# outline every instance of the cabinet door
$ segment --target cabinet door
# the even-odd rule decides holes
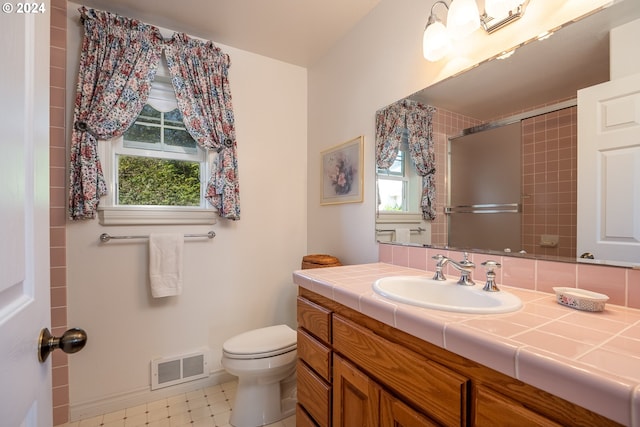
[[[379,416],[379,402],[380,390],[379,386],[363,373],[345,360],[334,354],[333,359],[334,376],[333,380],[333,427],[377,427]]]
[[[475,387],[475,404],[474,425],[479,426],[508,427],[508,426],[531,427],[552,427],[560,425],[541,415],[528,409],[521,404],[487,388],[482,386]]]
[[[439,425],[420,413],[414,410],[399,400],[384,391],[381,393],[380,416],[380,427],[435,427]]]
[[[334,314],[332,328],[334,351],[338,352],[375,378],[376,381],[400,396],[407,402],[443,425],[452,426],[467,426],[467,415],[469,379],[446,367],[429,359],[423,355],[410,350],[402,345],[394,343],[351,321]]]

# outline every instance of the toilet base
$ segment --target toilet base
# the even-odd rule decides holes
[[[239,379],[235,400],[229,423],[235,427],[253,427],[271,424],[295,414],[296,400],[296,380],[295,373],[288,378],[280,382],[261,384],[254,381]]]

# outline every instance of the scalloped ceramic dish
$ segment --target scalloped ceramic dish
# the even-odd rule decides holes
[[[553,289],[556,294],[556,299],[559,304],[580,310],[595,312],[603,311],[606,303],[609,299],[607,295],[581,289],[566,287],[554,287]]]

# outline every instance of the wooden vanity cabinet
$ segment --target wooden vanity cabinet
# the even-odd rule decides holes
[[[298,323],[297,336],[297,349],[298,359],[296,368],[298,385],[296,414],[297,425],[302,426],[307,425],[325,427],[331,427],[332,375],[331,362],[331,310],[314,303],[306,298],[297,297],[297,319]]]
[[[474,419],[473,425],[482,426],[508,426],[533,427],[560,427],[561,425],[528,409],[514,400],[500,394],[484,386],[477,386],[474,391]]]
[[[619,426],[619,424],[588,410],[380,322],[304,288],[299,288],[298,307],[298,369],[298,426],[330,426],[337,427],[372,426],[391,427],[454,426],[575,426]]]
[[[334,353],[333,410],[333,427],[342,427],[360,426],[365,427],[430,427],[439,425],[417,411],[413,409],[394,396],[387,392],[369,377],[350,363]]]
[[[362,370],[367,372],[393,394],[399,396],[405,401],[443,425],[461,426],[466,425],[469,379],[429,359],[398,344],[388,341],[369,330],[334,313],[333,322],[333,348],[335,352],[350,360]],[[336,357],[334,354],[334,370]],[[334,405],[336,394],[334,389]],[[336,383],[334,374],[334,388]],[[336,405],[334,413],[338,410]]]
[[[379,427],[379,406],[381,389],[377,384],[353,365],[334,353],[333,358],[334,375],[333,380],[333,401],[334,405],[333,422],[333,427],[349,427],[353,426],[366,427]]]

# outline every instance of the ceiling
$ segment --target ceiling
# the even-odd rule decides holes
[[[304,67],[310,66],[321,57],[381,1],[379,0],[174,0],[88,0],[81,2],[86,6],[113,12],[158,26],[214,41],[218,43]]]

